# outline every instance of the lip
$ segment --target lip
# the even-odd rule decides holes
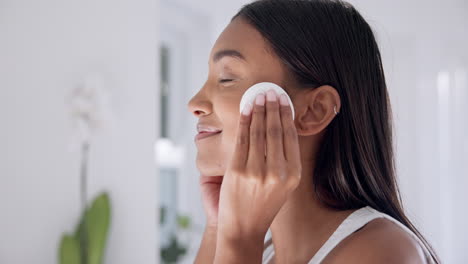
[[[216,128],[218,127],[213,126],[203,123],[198,123],[196,127],[197,132],[219,132],[223,129]]]
[[[205,132],[203,131],[199,133],[195,136],[195,141],[197,141],[205,138],[210,137],[217,134],[219,134],[223,131],[211,132]]]

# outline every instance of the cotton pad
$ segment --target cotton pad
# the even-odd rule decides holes
[[[281,94],[285,94],[289,102],[290,108],[291,106],[292,116],[292,117],[294,121],[295,114],[293,105],[291,100],[286,91],[279,86],[273,83],[269,82],[263,82],[255,84],[246,90],[241,99],[240,104],[240,112],[242,112],[242,109],[248,104],[249,104],[253,105],[255,99],[257,95],[261,93],[265,93],[266,94],[268,90],[273,89],[277,94],[279,97]]]

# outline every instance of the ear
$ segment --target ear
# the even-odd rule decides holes
[[[297,114],[296,115],[295,121],[298,134],[305,136],[318,134],[327,127],[330,122],[336,117],[335,110],[336,108],[336,113],[339,113],[341,106],[340,96],[334,87],[328,85],[324,85],[316,88],[304,89],[302,94],[296,97],[294,102]]]

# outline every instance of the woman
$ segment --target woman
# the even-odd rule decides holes
[[[349,4],[341,1],[265,0],[246,4],[233,18],[214,44],[210,55],[208,79],[201,89],[189,102],[189,109],[199,119],[196,143],[198,149],[197,166],[201,174],[200,181],[208,224],[195,263],[440,263],[436,255],[423,237],[404,214],[397,187],[392,146],[391,110],[379,50],[370,27],[357,11]],[[240,115],[239,102],[244,92],[253,84],[265,81],[275,83],[284,88],[293,102],[295,113],[294,118],[284,97],[279,98],[272,92],[257,97],[253,109],[246,107]],[[272,240],[264,245],[265,233],[271,229]]]

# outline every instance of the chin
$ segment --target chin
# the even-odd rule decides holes
[[[212,162],[214,161],[208,162],[205,160],[197,160],[197,167],[201,175],[206,176],[220,176],[224,175],[225,169],[224,171],[224,166],[219,165],[218,167],[217,164],[218,163]]]
[[[219,170],[219,168],[206,168],[206,167],[202,169],[199,168],[200,174],[203,176],[224,176],[224,171]]]
[[[204,149],[199,149],[196,156],[196,165],[201,175],[210,176],[217,176],[224,175],[226,168],[226,153],[219,148],[206,148]]]

